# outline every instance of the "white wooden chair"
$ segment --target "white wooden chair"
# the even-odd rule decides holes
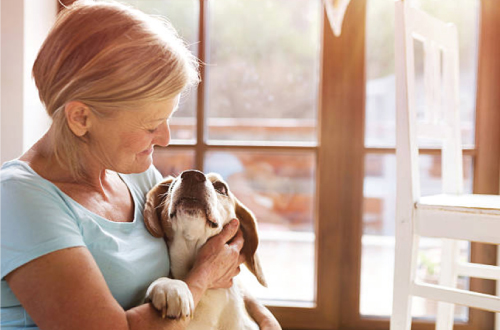
[[[500,195],[477,195],[463,194],[462,152],[459,113],[459,96],[458,39],[456,27],[451,24],[446,24],[399,0],[395,2],[396,10],[396,88],[397,128],[397,187],[396,242],[393,307],[390,330],[408,330],[411,326],[412,297],[416,296],[438,301],[436,330],[452,330],[455,304],[500,313],[500,297],[456,289],[457,276],[484,278],[496,280],[499,288],[500,267],[459,262],[456,239],[500,245]],[[442,195],[420,197],[417,136],[421,135],[442,141]],[[420,282],[415,279],[419,236],[444,239],[439,286]],[[426,108],[424,118],[417,123],[415,104],[415,91],[414,38],[424,44],[424,72]],[[496,330],[500,330],[500,322],[497,314]]]

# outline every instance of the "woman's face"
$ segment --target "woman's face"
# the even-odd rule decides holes
[[[155,145],[166,146],[170,143],[170,131],[168,121],[172,114],[178,108],[179,96],[168,100],[150,104],[140,109],[127,111],[121,111],[116,115],[109,118],[95,118],[95,122],[89,131],[91,141],[90,148],[91,155],[100,161],[100,166],[121,173],[138,173],[146,171],[152,163],[152,153]]]

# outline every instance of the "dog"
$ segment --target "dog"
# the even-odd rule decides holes
[[[176,179],[170,176],[152,189],[146,196],[144,219],[146,227],[153,236],[165,239],[169,249],[171,278],[161,278],[152,283],[146,292],[146,301],[150,301],[163,315],[171,318],[192,317],[187,329],[192,330],[258,330],[259,328],[246,311],[242,292],[238,282],[233,282],[232,288],[207,290],[195,310],[192,296],[186,284],[182,280],[188,273],[193,264],[199,249],[209,238],[221,232],[222,228],[233,218],[239,219],[244,239],[244,245],[241,251],[246,260],[245,265],[255,276],[261,285],[268,287],[256,252],[258,244],[257,225],[255,217],[231,192],[226,182],[216,173],[205,174],[195,170],[183,171]]]

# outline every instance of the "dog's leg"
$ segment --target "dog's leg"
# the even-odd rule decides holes
[[[194,303],[191,291],[189,289],[186,283],[182,281],[164,277],[158,279],[151,284],[148,289],[146,295],[146,301],[151,302],[155,308],[162,312],[162,317],[168,316],[168,318],[175,319],[185,317],[193,317],[194,309]]]

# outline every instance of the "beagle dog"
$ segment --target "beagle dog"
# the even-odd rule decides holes
[[[246,259],[245,265],[254,274],[261,285],[267,286],[256,251],[258,245],[257,224],[254,215],[233,195],[220,175],[213,173],[206,174],[195,170],[187,170],[175,178],[170,176],[156,186],[147,194],[144,215],[146,227],[153,236],[165,238],[169,249],[171,278],[161,278],[152,283],[147,291],[146,300],[151,301],[154,307],[170,318],[192,317],[188,330],[219,330],[228,329],[255,330],[259,329],[246,311],[241,290],[236,281],[230,289],[218,289],[208,290],[202,298],[195,311],[191,293],[186,284],[182,281],[190,270],[200,247],[211,237],[221,232],[222,228],[233,218],[239,219],[244,238],[244,245],[241,251]]]

